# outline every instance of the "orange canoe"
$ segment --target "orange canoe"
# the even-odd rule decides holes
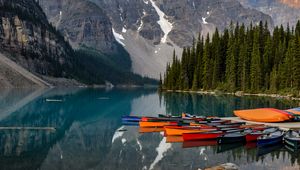
[[[166,136],[180,136],[184,133],[191,133],[206,132],[214,130],[217,130],[215,129],[211,129],[203,128],[205,129],[199,128],[192,128],[188,127],[190,128],[180,127],[182,128],[174,127],[165,127],[165,132]]]
[[[140,133],[147,133],[160,132],[164,131],[164,128],[162,127],[140,127],[139,130]]]
[[[234,111],[234,114],[239,117],[246,120],[260,122],[282,122],[290,120],[294,118],[295,117],[286,111],[270,108],[261,108],[259,109],[242,110],[238,110]]]
[[[179,124],[176,122],[145,122],[141,121],[140,123],[139,121],[139,126],[142,127],[161,127],[175,125]]]

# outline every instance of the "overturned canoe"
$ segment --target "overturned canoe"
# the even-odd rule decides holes
[[[290,112],[272,108],[262,108],[258,109],[242,110],[238,110],[234,111],[234,114],[239,117],[246,120],[260,122],[281,122],[288,121],[294,119],[294,117]]]

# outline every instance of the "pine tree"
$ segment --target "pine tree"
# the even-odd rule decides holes
[[[233,38],[233,33],[229,34],[231,35],[229,40],[228,43],[227,57],[226,62],[226,83],[228,87],[227,91],[228,90],[231,91],[235,91],[236,85],[236,67],[235,50],[236,47],[234,37]]]
[[[262,78],[261,71],[261,60],[259,46],[259,33],[260,32],[256,31],[254,37],[253,48],[251,56],[251,66],[250,70],[251,82],[251,90],[256,92],[260,90],[261,86],[261,76]]]
[[[296,84],[294,84],[296,89],[299,90],[300,90],[300,48],[299,35],[296,34],[296,37],[295,37],[292,51],[293,55],[294,62],[293,63],[293,80],[294,78],[293,82]]]
[[[208,34],[206,39],[204,51],[203,58],[203,88],[206,89],[210,89],[211,85],[211,66],[210,49],[210,41],[209,34]]]

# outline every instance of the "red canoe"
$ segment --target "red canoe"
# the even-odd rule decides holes
[[[262,135],[264,134],[261,132],[253,132],[255,133],[250,133],[246,135],[246,142],[252,142],[257,141],[257,138]]]
[[[225,133],[222,131],[215,131],[213,132],[209,132],[193,133],[183,133],[183,140],[186,141],[202,140],[216,139],[218,137],[223,134]]]

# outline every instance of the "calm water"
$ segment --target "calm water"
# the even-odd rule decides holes
[[[250,145],[245,146],[233,145],[224,147],[212,146],[198,146],[202,143],[166,143],[166,139],[159,133],[139,133],[138,127],[121,126],[120,115],[142,115],[155,116],[159,113],[177,114],[184,112],[201,115],[232,116],[232,110],[244,108],[266,107],[287,108],[298,106],[299,103],[267,98],[249,97],[217,96],[189,94],[168,93],[160,95],[154,90],[137,89],[133,90],[75,89],[56,89],[52,90],[0,90],[0,127],[54,127],[57,131],[47,130],[34,130],[30,129],[22,130],[15,129],[9,130],[0,130],[0,169],[8,170],[13,169],[31,170],[40,169],[44,170],[65,169],[75,170],[80,169],[126,169],[130,170],[139,169],[194,169],[203,168],[223,163],[230,162],[237,164],[242,169],[299,169],[300,158],[297,153],[292,152],[281,146],[276,146],[259,150]],[[118,131],[118,129],[126,129],[126,131]]]

